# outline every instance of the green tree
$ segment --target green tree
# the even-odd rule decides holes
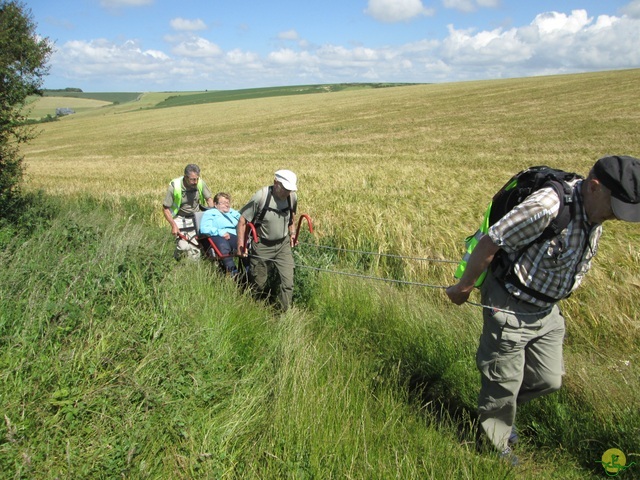
[[[0,0],[0,218],[7,216],[12,210],[20,196],[20,186],[23,175],[23,159],[19,150],[19,145],[32,139],[35,135],[34,130],[26,125],[26,116],[23,112],[26,100],[29,95],[39,94],[44,77],[48,72],[47,62],[53,50],[53,46],[49,39],[37,35],[31,12],[22,2],[15,0]]]

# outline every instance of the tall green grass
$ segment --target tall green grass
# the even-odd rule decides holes
[[[597,158],[608,153],[640,154],[635,107],[639,69],[583,75],[353,91],[141,111],[116,108],[81,114],[42,127],[42,135],[26,149],[28,190],[42,189],[60,205],[52,210],[47,203],[29,217],[29,229],[51,226],[28,238],[18,222],[0,228],[0,333],[2,341],[2,400],[8,414],[0,438],[0,470],[23,477],[89,476],[145,478],[392,478],[601,478],[600,456],[609,448],[621,448],[630,462],[638,460],[639,421],[638,240],[637,225],[607,223],[597,258],[582,288],[560,305],[567,319],[564,387],[560,392],[522,407],[518,419],[523,465],[513,472],[473,447],[475,404],[479,381],[473,360],[482,317],[479,307],[450,305],[441,289],[402,286],[305,269],[305,265],[367,276],[391,277],[442,286],[451,282],[454,265],[317,249],[309,244],[297,247],[296,309],[281,318],[219,277],[210,264],[184,265],[171,261],[172,244],[159,206],[169,180],[180,174],[186,163],[198,162],[211,189],[231,191],[237,208],[279,168],[291,168],[300,175],[299,210],[313,216],[316,234],[305,241],[339,248],[448,260],[460,258],[463,238],[475,230],[491,194],[519,169],[537,163],[585,173]]]
[[[252,300],[210,263],[177,263],[171,258],[172,242],[149,219],[145,204],[105,204],[86,197],[37,207],[50,213],[46,224],[30,226],[30,234],[18,229],[3,246],[0,286],[1,388],[4,422],[0,430],[0,470],[5,478],[272,478],[587,478],[593,470],[602,445],[633,446],[615,426],[637,427],[633,412],[618,412],[617,419],[590,417],[599,407],[572,390],[525,410],[525,431],[531,434],[520,449],[525,465],[514,471],[491,454],[475,451],[474,405],[478,387],[473,357],[480,322],[475,311],[431,307],[428,292],[314,272],[302,282],[304,303],[282,315]],[[596,444],[582,448],[579,433],[587,430]],[[338,261],[332,267],[347,268]]]

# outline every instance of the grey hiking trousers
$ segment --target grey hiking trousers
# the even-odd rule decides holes
[[[564,319],[558,306],[542,308],[514,298],[489,272],[481,288],[482,304],[510,311],[516,314],[484,308],[483,313],[484,324],[476,357],[477,366],[481,374],[481,387],[478,403],[479,422],[488,438],[498,451],[504,451],[515,420],[517,405],[560,389],[564,372],[562,347],[565,331]]]
[[[278,298],[281,308],[285,311],[290,307],[293,299],[294,277],[294,261],[289,237],[288,236],[281,240],[275,241],[260,240],[260,242],[252,245],[252,254],[250,257],[250,278],[254,291],[260,295],[264,295],[268,287],[267,283],[269,278],[269,270],[273,268],[277,270],[280,281],[280,287]]]

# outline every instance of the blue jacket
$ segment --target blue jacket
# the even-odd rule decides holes
[[[214,207],[205,211],[201,219],[200,226],[200,233],[204,235],[215,236],[223,236],[226,232],[232,235],[236,235],[236,228],[240,215],[238,211],[232,209],[227,213],[223,213]]]

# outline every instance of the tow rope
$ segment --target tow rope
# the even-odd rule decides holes
[[[382,281],[390,283],[444,290],[449,286],[437,285],[433,284],[373,276],[323,268],[294,263],[295,268],[299,268],[345,276],[370,280]],[[387,254],[376,252],[371,252],[327,246],[318,245],[306,242],[299,242],[299,245],[305,245],[315,247],[321,249],[329,249],[364,255],[374,255],[384,257],[413,260],[425,261],[437,263],[451,263],[455,264],[459,263],[458,261],[443,259],[414,257],[391,254]],[[466,300],[465,304],[497,312],[520,316],[538,316],[543,315],[551,311],[553,306],[538,312],[517,312]],[[249,254],[249,256],[265,261],[274,261],[274,260]]]
[[[445,259],[416,257],[367,251],[320,245],[312,243],[298,241],[302,221],[305,220],[310,233],[313,234],[313,226],[310,216],[301,213],[293,240],[295,245],[304,245],[317,248],[342,252],[396,259],[439,263],[458,264],[460,261]],[[303,268],[315,271],[358,278],[412,286],[436,289],[445,289],[449,287],[440,285],[367,275],[329,269],[293,263],[295,268]],[[554,306],[536,313],[524,312],[516,312],[491,306],[485,305],[467,300],[465,304],[497,312],[520,316],[538,316],[548,313]],[[250,238],[255,242],[259,242],[258,237],[254,224],[247,222],[246,240]],[[243,257],[237,254],[221,255],[214,243],[209,238],[209,242],[216,253],[217,260],[227,257]],[[178,237],[197,247],[202,247],[197,243],[197,239],[191,239],[179,233]],[[266,261],[274,261],[274,260],[250,254],[247,256]]]

